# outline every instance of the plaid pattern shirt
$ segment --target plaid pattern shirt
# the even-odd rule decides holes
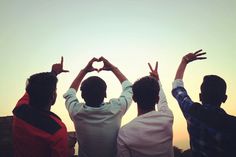
[[[172,93],[178,102],[180,107],[187,122],[188,130],[190,138],[190,145],[192,152],[193,157],[236,157],[236,117],[227,114],[223,109],[219,108],[206,104],[202,105],[198,103],[193,102],[189,96],[188,96],[187,92],[183,86],[182,80],[176,80],[173,84],[173,88]]]

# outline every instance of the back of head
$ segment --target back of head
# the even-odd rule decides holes
[[[45,73],[40,73],[32,75],[28,80],[26,90],[29,95],[30,101],[30,105],[34,107],[42,109],[51,105],[53,105],[49,103],[53,100],[52,99],[55,91],[56,90],[57,78],[56,76],[48,72],[43,72]]]
[[[159,91],[160,89],[158,81],[154,78],[149,76],[147,76],[138,80],[134,83],[132,88],[133,92],[133,98],[136,103],[137,101],[138,107],[144,110],[149,110],[147,109],[153,108],[158,101],[159,97]]]
[[[227,89],[226,82],[222,78],[216,75],[208,75],[204,77],[203,82],[201,86],[201,100],[203,104],[219,105],[223,102],[225,102],[227,97],[226,94],[226,87]]]
[[[82,97],[85,101],[87,105],[89,105],[93,107],[96,107],[100,105],[103,101],[106,96],[106,90],[107,86],[104,80],[99,77],[95,76],[92,76],[83,81],[83,82],[80,89],[82,93],[81,92]]]

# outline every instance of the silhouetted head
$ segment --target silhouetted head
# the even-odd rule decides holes
[[[95,76],[92,76],[83,81],[83,82],[80,89],[81,91],[81,95],[84,100],[85,100],[86,104],[87,105],[93,107],[97,107],[101,105],[102,102],[103,104],[104,99],[106,96],[106,90],[107,86],[104,80],[99,77]]]
[[[154,78],[149,76],[147,76],[138,80],[134,83],[132,88],[133,92],[133,100],[137,103],[139,108],[143,110],[152,110],[154,107],[155,109],[155,104],[158,103],[159,99],[159,91],[160,89],[158,81]]]
[[[203,82],[201,86],[200,101],[204,104],[214,105],[218,107],[220,106],[223,101],[223,103],[225,102],[227,98],[226,91],[227,85],[226,87],[226,82],[221,77],[214,75],[208,75],[204,77]]]
[[[57,77],[51,73],[47,72],[43,73],[40,73],[32,75],[28,80],[26,88],[26,90],[29,95],[29,97],[30,105],[36,108],[41,109],[49,108],[50,110],[50,106],[54,104],[56,100],[57,95],[56,93]]]

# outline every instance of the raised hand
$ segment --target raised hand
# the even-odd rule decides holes
[[[151,76],[157,79],[158,80],[159,80],[158,67],[158,62],[156,62],[155,68],[154,70],[149,62],[148,65],[150,69],[151,70],[150,75]]]
[[[68,70],[64,70],[63,67],[63,55],[61,58],[61,62],[56,64],[53,64],[52,67],[51,72],[55,74],[56,75],[57,75],[63,72],[70,72]]]
[[[202,49],[198,50],[196,52],[192,53],[190,53],[186,55],[183,57],[183,61],[187,64],[190,62],[197,60],[200,60],[208,58],[206,57],[201,57],[206,54],[206,52],[202,52]]]
[[[87,73],[89,72],[96,71],[98,72],[99,70],[98,69],[93,67],[93,63],[95,62],[99,62],[99,59],[98,59],[94,57],[94,58],[91,59],[83,70]]]
[[[104,64],[104,66],[97,71],[99,72],[103,70],[108,71],[114,70],[112,69],[117,68],[115,66],[111,64],[108,60],[103,57],[101,57],[100,56],[99,61],[102,61]]]
[[[202,56],[206,54],[206,52],[202,52],[202,49],[200,49],[193,53],[190,53],[186,55],[183,57],[181,62],[178,68],[175,76],[175,80],[178,79],[183,79],[185,69],[188,63],[193,62],[191,61],[206,59],[206,57]]]

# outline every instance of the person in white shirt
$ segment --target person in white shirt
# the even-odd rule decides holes
[[[154,70],[149,63],[148,64],[151,70],[150,75],[142,78],[138,80],[134,83],[132,88],[133,92],[133,99],[137,104],[138,112],[138,116],[119,130],[117,141],[117,157],[173,157],[173,146],[172,142],[173,134],[172,130],[173,120],[173,116],[172,112],[168,107],[166,98],[159,80],[159,76],[157,70],[157,62]],[[158,111],[155,110],[155,104],[157,104]]]
[[[130,106],[132,99],[132,85],[127,79],[119,70],[118,68],[113,65],[103,57],[98,58],[93,58],[87,65],[84,69],[82,69],[71,85],[68,91],[63,95],[66,100],[66,107],[73,122],[76,130],[79,147],[79,157],[116,157],[116,141],[121,122],[122,117]],[[119,98],[112,99],[108,102],[103,102],[106,95],[106,85],[105,81],[100,78],[96,76],[92,76],[81,82],[86,74],[93,71],[109,71],[113,72],[120,82],[122,86],[122,92]],[[82,82],[80,89],[82,98],[84,99],[85,103],[80,103],[76,96],[76,93],[81,83]],[[103,68],[99,69],[94,68],[92,64],[95,62],[103,62],[104,64]]]

